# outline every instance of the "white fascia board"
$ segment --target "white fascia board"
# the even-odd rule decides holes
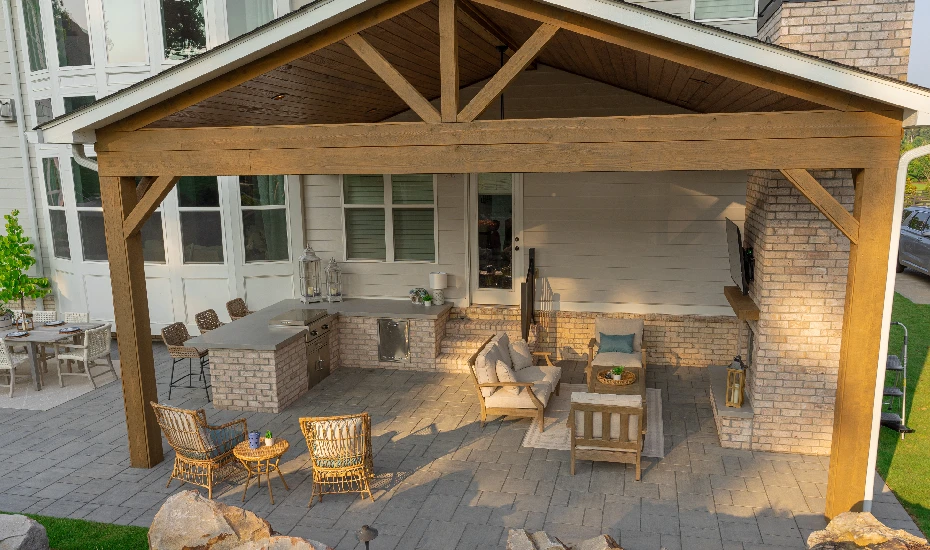
[[[808,56],[783,48],[775,47],[757,40],[724,32],[718,29],[666,14],[611,0],[537,0],[537,1],[591,17],[619,26],[633,29],[668,40],[707,51],[781,73],[791,75],[904,109],[906,114],[916,113],[905,118],[905,126],[930,125],[930,90],[890,80],[858,70]]]
[[[219,47],[139,84],[105,98],[85,109],[44,126],[37,134],[42,143],[95,143],[95,130],[177,95],[213,78],[232,71],[283,47],[310,36],[381,3],[386,0],[331,0],[286,16],[240,41]]]

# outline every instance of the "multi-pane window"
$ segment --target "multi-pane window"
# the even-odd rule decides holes
[[[181,177],[177,184],[178,202],[181,231],[183,263],[224,263],[222,220],[220,205],[218,179],[212,176]]]
[[[756,0],[694,0],[694,20],[718,20],[727,19],[750,18],[755,17]]]
[[[92,65],[87,13],[85,0],[52,0],[52,9],[60,67]]]
[[[206,51],[206,38],[203,0],[161,0],[162,23],[164,35],[164,44],[165,58],[172,60],[184,60]]]
[[[145,63],[147,59],[145,33],[143,22],[143,7],[142,0],[103,0],[103,15],[106,41],[107,61],[110,65],[137,63]]]
[[[231,40],[269,22],[274,18],[273,0],[226,0],[226,8],[229,40]]]
[[[98,173],[91,169],[79,165],[75,160],[71,159],[72,174],[83,255],[84,261],[108,261],[104,223]],[[165,251],[161,212],[154,212],[140,230],[143,244],[143,257],[146,262],[155,263],[165,263]]]
[[[43,158],[42,163],[46,194],[46,202],[48,207],[50,227],[52,235],[53,254],[59,258],[70,259],[71,255],[65,209],[65,202],[61,187],[60,158]]]
[[[286,177],[279,175],[271,176],[241,176],[239,181],[242,216],[242,226],[245,257],[245,262],[284,261],[289,260],[286,200]]]
[[[95,96],[90,95],[88,96],[79,96],[65,97],[63,98],[65,113],[66,115],[74,111],[78,110],[91,104],[96,100]]]
[[[22,5],[24,26],[26,31],[26,39],[30,70],[34,72],[47,69],[47,63],[45,53],[45,46],[41,21],[40,5],[39,0],[23,0]]]
[[[50,98],[35,100],[34,101],[37,124],[42,124],[54,118],[52,103]]]
[[[435,238],[436,232],[434,176],[429,174],[410,174],[406,175],[343,175],[343,196],[346,260],[368,260],[430,262],[436,261]]]

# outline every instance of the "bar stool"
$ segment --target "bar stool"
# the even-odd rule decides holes
[[[169,400],[174,387],[195,389],[201,387],[193,385],[194,376],[203,381],[203,386],[209,403],[211,399],[208,389],[212,386],[207,382],[206,367],[208,363],[208,350],[184,345],[191,337],[185,324],[177,322],[163,328],[161,332],[164,341],[173,360],[169,386]],[[189,362],[189,373],[181,375],[176,379],[175,374],[176,364],[186,358]],[[193,372],[192,361],[195,357],[200,360],[200,370],[199,375]],[[188,385],[184,386],[178,384],[184,380],[188,380]]]
[[[201,335],[205,334],[210,331],[225,325],[219,319],[217,313],[212,308],[204,311],[200,312],[195,315],[195,321]]]
[[[240,319],[254,312],[248,309],[244,300],[240,298],[236,298],[227,302],[226,305],[227,311],[233,321]]]

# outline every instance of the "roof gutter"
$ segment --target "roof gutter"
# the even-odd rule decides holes
[[[34,191],[33,177],[26,134],[18,58],[18,51],[12,29],[13,22],[11,6],[9,0],[2,0],[3,15],[6,19],[5,38],[8,45],[12,84],[15,94],[14,103],[19,142],[19,148],[23,169],[23,176],[26,189],[26,197],[29,220],[32,226],[38,251],[35,255],[36,264],[35,266],[39,276],[44,276],[43,249],[41,245],[37,208]],[[42,300],[36,300],[36,308],[42,310],[44,305]]]

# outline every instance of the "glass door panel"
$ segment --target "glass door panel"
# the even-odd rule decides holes
[[[472,291],[474,303],[510,305],[519,303],[519,286],[523,276],[523,255],[520,245],[520,233],[522,229],[522,182],[519,174],[499,173],[474,174],[471,179],[472,207],[471,211],[472,235]]]

